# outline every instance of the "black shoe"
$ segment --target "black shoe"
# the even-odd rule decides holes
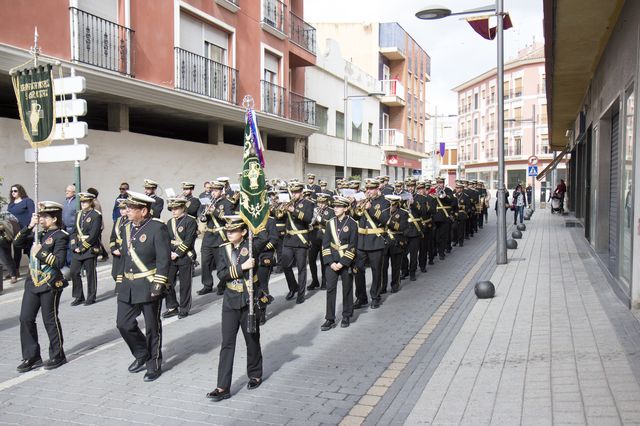
[[[178,314],[178,318],[181,319],[182,319],[189,316],[189,312],[187,311],[180,311]]]
[[[45,362],[44,365],[44,369],[46,370],[50,370],[55,369],[67,363],[67,359],[64,355],[63,356],[56,358],[51,359]]]
[[[294,298],[297,292],[296,290],[291,290],[293,291],[289,291],[285,298],[286,300],[290,300]]]
[[[17,367],[17,371],[21,373],[24,373],[29,371],[33,369],[41,367],[43,364],[42,359],[40,357],[30,360],[23,360],[21,364]]]
[[[73,306],[77,306],[83,303],[86,300],[77,298],[73,300],[70,305]]]
[[[410,277],[410,281],[416,281],[416,277],[415,274],[411,274]]]
[[[391,293],[397,293],[399,290],[399,286],[392,286],[391,289]]]
[[[427,271],[426,267],[420,267],[420,271],[423,273],[426,273]]]
[[[409,277],[409,273],[408,272],[406,273],[402,273],[401,277],[399,278],[403,279],[407,279],[405,278]]]
[[[302,296],[298,296],[296,300],[296,304],[301,304],[305,302],[305,298],[303,294]]]
[[[137,373],[142,371],[146,369],[146,364],[147,360],[145,359],[137,359],[128,367],[128,371],[131,373]]]
[[[445,260],[445,255],[440,255],[439,258],[441,260]]]
[[[179,313],[177,308],[172,308],[174,309],[169,309],[164,312],[161,316],[163,317],[161,318],[169,318],[178,315]]]
[[[266,321],[266,314],[262,314],[261,316],[260,314],[259,325],[261,326],[265,325]]]
[[[216,291],[216,294],[220,296],[223,295],[225,290],[224,287],[218,287]]]
[[[382,294],[386,294],[387,293],[387,289],[385,288],[383,289],[382,289],[380,293]]]
[[[350,323],[350,318],[348,317],[344,317],[341,322],[340,326],[341,328],[345,328],[349,327]]]
[[[231,395],[229,390],[226,390],[220,391],[216,388],[215,390],[206,394],[206,397],[210,399],[215,402],[217,402],[230,398]]]
[[[330,320],[326,320],[321,326],[321,331],[327,331],[335,327],[336,327],[335,321]]]
[[[364,308],[368,306],[368,301],[359,301],[357,299],[353,306],[354,309],[359,309]]]
[[[434,265],[434,263],[433,259],[430,259],[428,263],[430,265]]]
[[[144,376],[143,381],[146,382],[150,382],[154,381],[160,377],[162,373],[161,369],[157,369],[159,370],[152,371],[148,371]]]
[[[252,390],[257,388],[261,385],[262,381],[262,379],[260,378],[251,378],[247,384],[247,388],[248,390]]]
[[[452,244],[453,248],[454,247],[458,245],[458,243],[454,241]]]
[[[86,300],[84,303],[85,306],[89,306],[95,303],[95,300]]]
[[[203,288],[197,291],[198,296],[199,295],[203,295],[208,294],[213,292],[212,288],[207,287],[203,287]]]
[[[320,290],[326,290],[327,286],[326,288],[326,284],[322,284],[320,287]]]
[[[373,300],[371,303],[371,309],[378,309],[380,306],[380,302],[376,300]]]
[[[309,290],[315,290],[319,288],[320,286],[320,284],[316,282],[317,283],[313,283],[313,282],[306,288]]]

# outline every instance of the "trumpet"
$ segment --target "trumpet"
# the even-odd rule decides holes
[[[444,188],[439,188],[437,191],[437,197],[441,199],[446,198],[447,196],[446,192]]]
[[[366,204],[371,202],[372,198],[371,196],[367,196],[367,197],[359,201],[356,205],[354,209],[354,213],[358,216],[360,216],[364,214]]]
[[[221,198],[217,198],[215,199],[211,199],[211,204],[210,202],[201,214],[199,218],[201,222],[207,222],[207,216],[208,216],[215,211],[217,203]]]
[[[275,208],[275,214],[276,218],[280,219],[281,218],[287,213],[290,206],[292,206],[295,201],[294,200],[290,200],[290,201],[279,203]]]

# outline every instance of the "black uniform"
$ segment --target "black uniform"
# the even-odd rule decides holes
[[[150,213],[153,218],[160,218],[162,211],[164,207],[164,200],[155,194],[149,196],[155,200],[151,207]]]
[[[367,303],[366,285],[365,278],[365,266],[368,260],[372,271],[372,283],[370,289],[370,294],[373,302],[378,306],[380,299],[380,295],[382,288],[382,271],[384,251],[386,243],[384,227],[389,219],[389,209],[390,203],[381,195],[370,201],[371,206],[368,210],[354,211],[355,215],[358,219],[358,238],[356,262],[356,274],[355,278],[356,290],[356,304],[362,305]]]
[[[286,234],[283,241],[282,264],[288,286],[290,292],[297,292],[297,302],[302,304],[306,291],[306,283],[307,277],[306,270],[308,258],[308,250],[310,245],[309,232],[309,225],[312,221],[314,206],[313,202],[305,199],[300,199],[294,203],[294,211],[286,213],[287,220],[286,225]],[[292,269],[295,263],[298,273],[297,282]]]
[[[326,280],[324,264],[321,257],[321,281],[318,280],[317,268],[316,261],[323,248],[323,239],[327,221],[334,217],[335,213],[331,207],[327,206],[323,208],[315,208],[318,210],[313,212],[316,217],[312,228],[310,234],[311,245],[309,249],[309,265],[312,278],[312,282],[308,288],[313,289],[320,287],[322,289],[326,289]]]
[[[97,281],[96,260],[98,255],[101,251],[101,241],[102,217],[101,213],[94,209],[87,211],[80,211],[76,213],[76,220],[74,230],[70,238],[71,260],[70,270],[72,281],[72,296],[79,301],[85,300],[81,275],[82,267],[86,271],[87,281],[87,303],[92,303],[96,301],[97,287]]]
[[[433,216],[433,220],[435,227],[435,250],[442,260],[445,256],[445,251],[448,247],[450,235],[452,216],[450,201],[448,194],[441,198],[439,198],[437,193],[430,196],[435,200],[436,210]]]
[[[112,256],[112,276],[115,282],[117,278],[118,272],[120,269],[120,264],[122,260],[121,251],[122,253],[122,242],[125,228],[129,222],[127,216],[119,216],[114,223],[110,238],[110,249]],[[113,252],[118,251],[121,253],[117,255]]]
[[[412,202],[407,210],[408,216],[408,226],[405,234],[407,238],[406,253],[402,258],[402,270],[403,276],[410,276],[414,281],[418,265],[418,255],[421,242],[424,236],[423,227],[423,219],[426,214],[427,204],[426,197],[416,193],[412,193]]]
[[[384,195],[392,195],[394,192],[394,187],[388,184],[385,184],[381,190],[381,194]]]
[[[181,315],[188,315],[191,307],[191,302],[193,267],[196,256],[194,248],[195,241],[197,237],[197,223],[195,218],[185,213],[178,219],[174,218],[170,219],[167,225],[171,248],[171,253],[176,253],[178,257],[170,263],[168,279],[169,287],[166,299],[166,309],[171,310],[178,308]],[[177,278],[180,280],[180,299],[178,304],[175,290]]]
[[[408,240],[407,234],[412,234],[411,229],[414,225],[409,222],[410,218],[409,213],[403,209],[397,208],[390,216],[386,226],[387,235],[389,243],[385,251],[383,274],[383,290],[386,290],[389,264],[391,264],[391,288],[392,292],[398,291],[400,284],[400,274],[402,262],[406,255]],[[413,237],[416,243],[419,243],[419,237]],[[415,269],[413,273],[415,276]]]
[[[212,201],[212,205],[206,207],[203,213],[199,218],[200,222],[205,222],[206,226],[201,248],[202,278],[202,286],[207,289],[212,289],[214,281],[212,273],[218,263],[219,253],[219,247],[228,241],[224,229],[225,222],[224,217],[233,214],[233,207],[231,202],[223,196]],[[218,283],[218,293],[224,292],[224,283]]]
[[[122,247],[122,259],[120,272],[117,278],[117,289],[118,297],[116,326],[136,360],[146,360],[147,372],[161,372],[162,355],[161,296],[154,296],[160,288],[167,286],[170,263],[170,245],[167,227],[160,219],[147,218],[138,226],[132,223],[125,230]],[[145,335],[138,326],[137,317],[142,313],[144,317],[145,327]]]
[[[458,209],[456,217],[455,228],[453,233],[454,237],[454,244],[463,247],[467,230],[467,226],[466,224],[473,207],[469,196],[463,192],[456,192],[455,196],[458,204]]]
[[[23,360],[36,360],[41,359],[36,322],[35,321],[39,310],[41,310],[42,319],[49,339],[49,359],[64,359],[62,328],[58,316],[58,310],[62,289],[68,285],[62,274],[61,269],[65,266],[69,234],[60,228],[41,232],[39,237],[42,248],[30,260],[30,272],[25,282],[20,315],[20,334]],[[32,245],[34,238],[34,232],[25,226],[16,236],[13,243],[16,248],[23,249]],[[39,270],[35,269],[36,258],[39,263]]]
[[[185,204],[186,209],[186,213],[194,218],[197,217],[200,212],[201,207],[201,203],[200,200],[192,195],[185,197],[186,201],[187,200],[186,206]]]
[[[257,272],[259,287],[262,294],[269,295],[269,281],[273,266],[276,264],[277,258],[277,252],[276,252],[279,239],[278,232],[276,226],[276,220],[269,216],[267,223],[266,228],[254,236],[254,241],[259,238],[266,240],[264,246],[259,252],[257,260]]]
[[[435,213],[438,205],[434,197],[425,194],[425,210],[423,218],[423,230],[424,236],[421,242],[419,256],[419,264],[421,271],[426,270],[427,260],[429,264],[433,264],[433,260],[436,255],[435,234],[435,225],[433,219]]]
[[[357,223],[350,217],[346,215],[341,221],[335,216],[327,221],[322,243],[322,260],[326,270],[327,300],[325,320],[335,321],[336,294],[338,278],[342,280],[342,299],[343,303],[342,318],[350,319],[353,312],[353,279],[350,269],[355,259],[358,236],[357,229]],[[337,272],[330,268],[332,263],[340,263],[343,267]]]
[[[247,320],[249,312],[249,300],[247,286],[252,285],[256,293],[257,275],[254,275],[254,283],[249,283],[249,271],[242,271],[241,266],[249,257],[249,242],[245,239],[235,249],[229,242],[222,246],[218,265],[217,276],[226,287],[224,294],[222,308],[222,339],[218,369],[217,387],[222,389],[229,390],[232,382],[232,374],[238,328],[241,328],[247,347],[247,375],[251,378],[262,379],[262,356],[260,342],[259,324],[256,333],[249,333],[247,329]]]
[[[308,184],[304,187],[313,191],[313,193],[312,197],[315,199],[317,195],[318,194],[322,192],[322,191],[321,187],[317,184],[313,183],[315,184]]]
[[[286,234],[287,223],[287,218],[286,214],[279,215],[277,205],[272,205],[270,208],[270,217],[275,220],[275,224],[276,230],[278,237],[276,248],[276,265],[281,268],[282,265],[282,253],[283,241]]]
[[[466,222],[466,232],[468,236],[472,237],[477,230],[476,215],[476,206],[479,201],[477,191],[470,188],[467,188],[462,191],[468,196],[470,204],[469,216]]]

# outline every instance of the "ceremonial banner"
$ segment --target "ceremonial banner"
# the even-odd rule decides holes
[[[34,149],[50,145],[55,125],[55,98],[53,92],[52,65],[45,65],[19,71],[12,75],[12,80],[17,101],[22,128],[25,138]]]
[[[474,30],[484,38],[488,40],[492,40],[496,37],[497,27],[490,27],[490,21],[491,16],[482,16],[480,17],[468,18],[467,21]],[[508,13],[506,13],[503,18],[503,29],[506,30],[513,27],[510,17]]]
[[[444,157],[445,153],[445,149],[446,147],[445,143],[439,143],[439,151],[440,157]]]
[[[263,150],[253,108],[247,108],[244,138],[243,161],[240,189],[241,198],[240,205],[240,216],[247,225],[250,231],[255,235],[265,228],[269,215],[269,205],[267,195],[264,168]]]

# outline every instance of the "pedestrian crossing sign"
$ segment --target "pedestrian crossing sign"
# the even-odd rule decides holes
[[[528,176],[534,176],[534,177],[538,175],[538,166],[536,165],[532,165],[528,166]]]

